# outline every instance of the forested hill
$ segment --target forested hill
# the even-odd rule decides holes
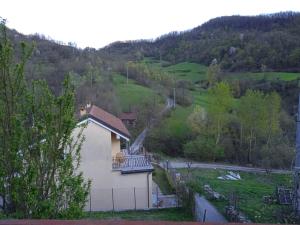
[[[19,43],[24,42],[28,48],[34,47],[32,53],[26,65],[26,76],[28,80],[39,79],[45,79],[52,89],[57,93],[60,91],[61,85],[65,75],[71,72],[75,76],[82,76],[87,74],[92,67],[100,67],[103,63],[96,50],[91,48],[81,49],[77,48],[73,43],[66,44],[51,39],[39,34],[29,35],[24,35],[12,29],[7,29],[7,33],[10,41],[14,47],[15,50],[20,53],[21,49]]]
[[[300,71],[300,13],[290,12],[284,12],[269,15],[251,16],[229,16],[216,18],[209,21],[200,26],[188,31],[182,32],[173,32],[162,36],[153,41],[144,41],[120,42],[114,43],[101,50],[107,53],[115,55],[124,55],[131,57],[151,56],[175,63],[185,61],[189,61],[209,65],[213,59],[217,59],[223,69],[230,71],[259,71],[263,69],[279,71]]]
[[[76,90],[76,106],[78,107],[90,101],[105,109],[110,112],[117,113],[118,111],[118,106],[112,81],[112,75],[114,71],[113,60],[108,54],[107,57],[95,49],[92,48],[78,49],[75,44],[71,43],[66,44],[38,34],[30,35],[24,35],[14,30],[7,29],[7,34],[11,43],[14,47],[14,51],[16,51],[16,60],[19,60],[21,48],[20,46],[21,42],[25,42],[28,47],[34,46],[32,49],[32,53],[25,66],[25,76],[28,81],[39,79],[45,80],[51,89],[56,94],[60,94],[63,81],[66,75],[70,74],[71,80]]]

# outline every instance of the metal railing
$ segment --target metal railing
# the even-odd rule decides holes
[[[115,169],[138,169],[152,167],[151,163],[151,159],[149,155],[125,155],[121,157],[113,157],[112,160],[112,168]]]

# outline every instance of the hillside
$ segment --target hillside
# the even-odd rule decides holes
[[[223,70],[232,71],[259,71],[263,70],[286,71],[300,71],[300,44],[298,40],[300,33],[300,14],[292,12],[284,12],[275,14],[255,16],[229,16],[216,18],[209,21],[200,26],[188,31],[182,32],[173,32],[162,36],[153,41],[145,41],[117,42],[99,50],[108,54],[117,55],[122,55],[130,59],[134,58],[137,59],[143,56],[148,56],[169,61],[173,64],[186,61],[209,65],[213,59],[217,59]]]

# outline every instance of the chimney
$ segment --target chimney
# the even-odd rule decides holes
[[[85,106],[81,106],[80,109],[80,117],[81,117],[87,114],[88,111],[89,113],[89,109],[90,109],[92,105],[91,102],[88,102]]]

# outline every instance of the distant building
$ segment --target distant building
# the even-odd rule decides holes
[[[144,155],[129,155],[120,148],[120,139],[129,143],[130,135],[127,129],[121,120],[113,115],[96,106],[87,105],[89,106],[80,109],[81,120],[76,129],[77,134],[80,130],[81,125],[87,125],[83,132],[85,138],[81,150],[81,164],[79,170],[83,172],[84,178],[92,180],[90,196],[86,205],[85,210],[98,211],[119,210],[142,209],[147,209],[152,207],[152,174],[153,168],[148,157]]]
[[[121,113],[119,117],[122,121],[125,124],[129,126],[133,126],[134,127],[136,123],[137,118],[137,114],[134,112],[125,112]]]

